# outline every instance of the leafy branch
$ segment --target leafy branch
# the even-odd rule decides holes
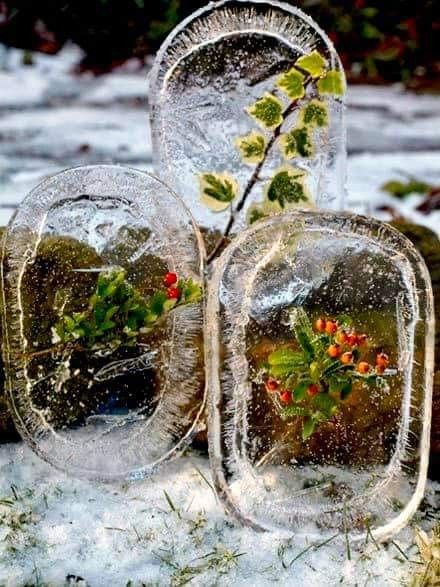
[[[368,336],[354,331],[349,316],[342,317],[338,320],[319,318],[313,327],[305,311],[299,308],[292,312],[291,319],[294,341],[275,350],[268,356],[266,364],[263,368],[266,389],[274,400],[283,418],[298,417],[302,419],[302,435],[304,442],[312,435],[320,423],[331,420],[339,411],[352,392],[356,381],[372,386],[382,387],[385,381],[383,376],[389,365],[389,357],[383,353],[377,354],[375,366],[370,365],[362,356],[368,346]]]
[[[88,302],[87,308],[83,311],[70,314],[61,314],[58,321],[52,328],[52,347],[30,354],[29,359],[68,348],[72,349],[99,351],[105,350],[114,351],[121,347],[135,346],[139,336],[149,334],[174,308],[198,302],[202,295],[202,287],[190,278],[180,280],[175,273],[167,273],[164,277],[164,288],[158,290],[149,298],[144,298],[140,292],[127,281],[125,269],[100,272],[95,290]]]
[[[263,131],[253,131],[247,135],[236,139],[235,144],[244,163],[256,165],[234,209],[231,204],[238,196],[238,183],[227,173],[205,173],[200,176],[202,201],[216,212],[231,208],[230,216],[222,237],[208,258],[208,262],[213,260],[230,234],[237,217],[244,207],[250,195],[260,178],[261,172],[274,146],[278,143],[283,156],[287,161],[296,157],[310,158],[316,153],[313,141],[314,131],[329,125],[329,117],[327,104],[316,97],[330,95],[336,97],[341,96],[345,90],[343,77],[340,71],[327,69],[327,61],[319,52],[314,51],[297,59],[293,67],[278,77],[272,92],[267,92],[255,102],[246,108],[246,112]],[[306,186],[306,173],[297,168],[288,166],[278,170],[268,183],[266,193],[268,202],[277,203],[282,210],[286,204],[305,202],[310,199]],[[308,86],[315,84],[311,95],[315,97],[303,106],[298,117],[296,126],[283,132],[284,125],[306,96]],[[266,216],[266,212],[251,210],[251,222]],[[285,97],[290,101],[285,106]]]

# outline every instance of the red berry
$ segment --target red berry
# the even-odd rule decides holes
[[[327,354],[332,358],[337,358],[339,357],[341,353],[341,349],[340,345],[336,344],[331,344],[333,345],[330,345],[327,351]]]
[[[337,330],[337,324],[336,322],[332,320],[328,320],[326,323],[325,330],[326,333],[330,335],[335,334]]]
[[[316,331],[321,332],[325,332],[326,326],[326,320],[322,318],[318,318],[315,323],[315,327]]]
[[[358,364],[357,368],[358,372],[362,374],[366,374],[369,372],[370,368],[370,364],[364,361],[362,361]]]
[[[279,386],[279,384],[277,380],[273,378],[269,378],[265,383],[265,385],[267,392],[272,393],[278,390]]]
[[[170,287],[175,284],[176,284],[178,279],[177,274],[172,272],[169,272],[165,274],[163,281],[165,287]]]
[[[172,286],[167,289],[167,296],[169,299],[173,299],[178,300],[180,297],[181,293],[179,288],[175,287]]]
[[[377,365],[376,364],[375,370],[378,375],[382,375],[385,371],[385,367]]]
[[[312,397],[317,395],[320,391],[320,389],[317,384],[312,384],[308,386],[307,391],[308,395]]]
[[[352,362],[353,358],[353,353],[351,352],[346,352],[342,354],[341,358],[341,362],[344,364],[349,364]]]
[[[290,403],[292,396],[291,397],[291,392],[287,390],[284,390],[280,395],[280,401],[285,404],[286,404]]]
[[[354,333],[349,333],[347,337],[347,342],[349,346],[353,347],[358,345],[358,336]]]
[[[366,344],[368,337],[366,334],[360,334],[358,335],[357,336],[357,344],[360,346]]]
[[[380,367],[387,368],[389,365],[389,358],[387,354],[383,353],[379,353],[376,357],[376,365]]]

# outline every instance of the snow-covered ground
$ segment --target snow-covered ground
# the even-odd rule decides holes
[[[289,541],[275,534],[258,534],[234,525],[224,514],[213,494],[207,457],[190,454],[171,465],[153,479],[128,486],[102,486],[69,479],[38,459],[22,444],[0,446],[0,586],[77,584],[80,576],[89,586],[166,585],[259,585],[405,585],[420,560],[414,542],[415,525],[428,529],[435,523],[435,510],[440,506],[440,485],[429,482],[425,503],[410,526],[386,547],[371,543],[348,547],[343,541],[311,545],[295,539]],[[69,166],[100,162],[118,162],[142,169],[151,169],[152,156],[147,113],[148,91],[147,72],[131,67],[99,78],[74,76],[69,72],[80,57],[76,47],[67,47],[56,57],[36,55],[34,67],[21,66],[21,52],[0,47],[0,225],[7,222],[17,204],[42,178]],[[376,215],[376,206],[387,204],[398,207],[404,215],[440,231],[440,214],[423,215],[413,211],[421,196],[412,196],[402,205],[381,192],[380,187],[387,180],[411,175],[440,186],[440,98],[410,95],[399,88],[355,88],[349,90],[348,134],[349,140],[349,208]]]

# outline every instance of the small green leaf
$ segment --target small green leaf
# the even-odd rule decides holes
[[[268,358],[268,362],[270,366],[283,365],[297,365],[303,364],[304,358],[302,354],[289,348],[282,348],[278,350],[271,353]]]
[[[305,94],[304,84],[305,80],[305,76],[294,67],[287,72],[281,75],[277,80],[276,85],[292,100],[297,100],[303,98]]]
[[[278,203],[282,209],[287,205],[310,201],[304,184],[304,172],[291,168],[286,168],[278,171],[267,186],[267,196],[269,201]]]
[[[314,399],[314,403],[319,409],[326,417],[326,419],[330,418],[337,410],[337,402],[329,395],[325,393],[321,393],[316,395]]]
[[[338,97],[344,95],[345,91],[345,81],[343,73],[341,71],[333,70],[327,73],[323,78],[319,79],[317,86],[318,86],[318,90],[321,95],[329,94]]]
[[[298,155],[302,157],[311,157],[314,152],[314,148],[311,136],[308,130],[305,126],[295,128],[280,137],[280,143],[283,154],[286,159],[291,159]]]
[[[327,104],[325,102],[318,100],[313,100],[309,103],[303,107],[300,117],[305,125],[313,127],[324,127],[328,126],[329,122],[329,117]]]
[[[302,433],[302,437],[303,441],[305,441],[311,436],[312,436],[315,430],[316,423],[315,423],[314,419],[313,419],[309,417],[304,421]]]
[[[201,201],[204,203],[215,212],[223,211],[230,206],[230,204],[236,196],[238,191],[238,187],[236,181],[226,173],[205,173],[200,176]]]
[[[307,55],[302,56],[296,61],[296,65],[303,70],[309,73],[313,79],[321,76],[324,72],[327,65],[327,61],[318,51],[314,50],[313,52]]]
[[[267,92],[263,97],[258,100],[252,105],[246,109],[250,116],[256,120],[259,125],[266,129],[272,130],[280,126],[283,120],[282,116],[283,110],[283,105],[281,101],[273,95]]]
[[[309,337],[305,331],[297,331],[296,334],[298,342],[309,360],[313,359],[315,355],[314,347]]]
[[[341,395],[341,400],[344,400],[348,398],[352,391],[352,381],[350,380],[345,380],[342,386],[340,391]]]
[[[299,406],[291,406],[284,408],[281,413],[283,417],[296,416],[305,416],[308,414],[308,410],[306,408]]]
[[[245,162],[253,164],[261,162],[263,160],[267,142],[264,136],[256,132],[253,132],[248,135],[241,137],[236,140],[236,144],[242,158]]]
[[[258,206],[253,206],[253,207],[249,209],[248,216],[248,223],[251,225],[258,221],[267,217],[267,214],[261,210]]]
[[[293,396],[295,400],[299,402],[303,400],[306,396],[307,390],[310,383],[309,381],[301,381],[296,387],[293,392]]]

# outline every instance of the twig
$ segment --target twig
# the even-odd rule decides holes
[[[230,234],[231,231],[237,217],[243,208],[248,198],[259,178],[260,173],[276,141],[280,137],[282,127],[287,119],[297,106],[300,99],[296,99],[290,103],[284,111],[282,117],[282,121],[279,126],[274,129],[273,134],[266,146],[262,159],[257,165],[244,190],[243,194],[236,207],[235,212],[231,207],[231,212],[229,220],[224,230],[222,238],[218,242],[208,257],[207,262],[209,264],[216,258],[219,251]],[[306,88],[313,78],[309,75],[304,82],[304,88]]]

